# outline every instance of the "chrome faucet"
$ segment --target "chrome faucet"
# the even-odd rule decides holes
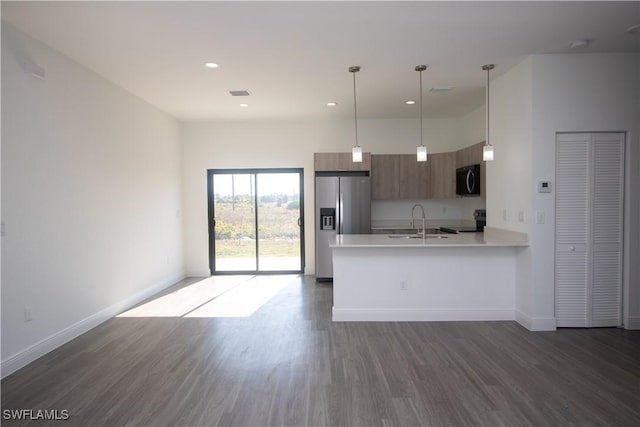
[[[412,207],[411,216],[412,214],[411,221],[411,228],[415,228],[415,222],[414,213],[416,208],[419,207],[421,211],[422,217],[422,231],[418,234],[425,234],[425,222],[426,220],[424,208],[421,204],[416,204]]]

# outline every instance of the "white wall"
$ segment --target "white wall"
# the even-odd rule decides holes
[[[457,144],[454,149],[457,150],[486,140],[486,107],[483,105],[468,114],[460,118],[456,122],[456,138]]]
[[[525,219],[531,208],[531,191],[520,191],[520,189],[529,189],[531,181],[532,119],[531,56],[502,75],[491,84],[491,142],[495,149],[495,160],[486,164],[487,194],[487,226],[528,233],[530,230],[528,221],[519,221],[519,212],[525,213]]]
[[[179,125],[177,121],[46,46],[3,23],[2,28],[2,217],[7,233],[2,239],[2,375],[7,374],[111,316],[119,309],[181,278],[184,270],[181,223],[181,151]],[[37,79],[23,71],[22,62],[27,59],[45,68],[46,79]],[[25,307],[31,311],[33,320],[25,322]]]
[[[538,194],[535,184],[541,180],[555,181],[555,132],[612,131],[626,131],[628,136],[626,160],[627,164],[625,220],[625,325],[640,327],[640,272],[636,260],[640,258],[639,206],[640,186],[638,168],[640,164],[639,81],[640,75],[639,54],[574,54],[570,55],[538,55],[530,57],[495,80],[491,86],[492,138],[496,151],[496,160],[487,165],[487,213],[489,226],[530,233],[530,246],[528,251],[523,251],[518,261],[518,283],[516,293],[516,306],[520,314],[519,321],[533,329],[551,329],[555,327],[554,296],[555,194]],[[544,224],[534,224],[535,212],[543,212],[547,218]],[[525,215],[521,223],[517,217],[521,210]],[[504,208],[508,212],[506,221],[502,216]]]
[[[208,260],[207,198],[206,170],[216,168],[288,167],[305,168],[305,216],[307,223],[305,238],[306,267],[305,272],[312,275],[314,271],[314,175],[313,152],[348,152],[354,144],[354,124],[352,120],[335,120],[331,121],[273,121],[184,123],[182,137],[184,146],[183,181],[185,224],[186,267],[188,275],[199,276],[209,275]],[[359,120],[359,141],[364,151],[379,154],[399,153],[412,154],[419,142],[419,119],[390,119],[385,120]],[[424,121],[424,140],[430,152],[454,151],[479,141],[460,142],[459,127],[461,119],[435,119]]]
[[[530,224],[526,220],[531,209],[531,194],[529,190],[531,185],[532,117],[532,91],[531,56],[493,81],[491,85],[491,142],[495,148],[495,160],[486,164],[487,194],[487,226],[530,234]],[[531,247],[518,252],[517,260],[518,272],[516,279],[516,317],[522,324],[531,325],[538,320],[533,320],[530,306],[532,290],[530,268],[531,260]],[[520,212],[525,214],[523,223],[518,220]]]
[[[584,54],[579,55],[541,55],[533,57],[533,123],[532,182],[528,189],[532,199],[531,219],[536,211],[545,212],[549,220],[543,225],[531,225],[531,240],[535,251],[532,260],[532,281],[537,285],[532,302],[535,315],[546,317],[554,314],[554,275],[552,266],[554,261],[555,199],[553,195],[538,194],[534,184],[540,180],[555,180],[555,132],[622,131],[627,132],[627,142],[625,196],[625,258],[624,262],[625,290],[625,324],[634,323],[636,328],[640,328],[640,272],[637,261],[640,257],[639,245],[640,211],[639,207],[640,185],[638,170],[640,163],[640,101],[638,87],[640,77],[640,54]]]

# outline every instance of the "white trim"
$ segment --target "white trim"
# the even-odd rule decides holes
[[[515,320],[521,325],[530,331],[556,331],[556,318],[532,318],[524,313],[516,309],[515,314]]]
[[[628,330],[640,330],[640,316],[629,316],[628,319],[627,323],[625,324],[624,328]]]
[[[332,321],[386,321],[390,322],[395,321],[503,321],[514,320],[514,310],[499,309],[495,310],[437,309],[341,309],[333,307],[332,312]]]
[[[185,278],[184,270],[172,275],[157,283],[139,292],[124,300],[110,306],[61,330],[18,352],[8,357],[0,362],[0,373],[2,379],[21,368],[70,341],[113,317]]]

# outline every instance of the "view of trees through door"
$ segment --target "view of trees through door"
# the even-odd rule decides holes
[[[210,268],[212,274],[229,273],[265,273],[302,272],[304,267],[303,220],[302,169],[244,169],[240,170],[208,170],[209,205],[209,234]]]

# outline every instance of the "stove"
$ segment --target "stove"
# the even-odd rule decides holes
[[[440,230],[447,233],[452,233],[456,234],[458,233],[462,233],[483,232],[486,224],[486,210],[482,209],[474,210],[474,218],[476,222],[476,227],[440,227]]]

